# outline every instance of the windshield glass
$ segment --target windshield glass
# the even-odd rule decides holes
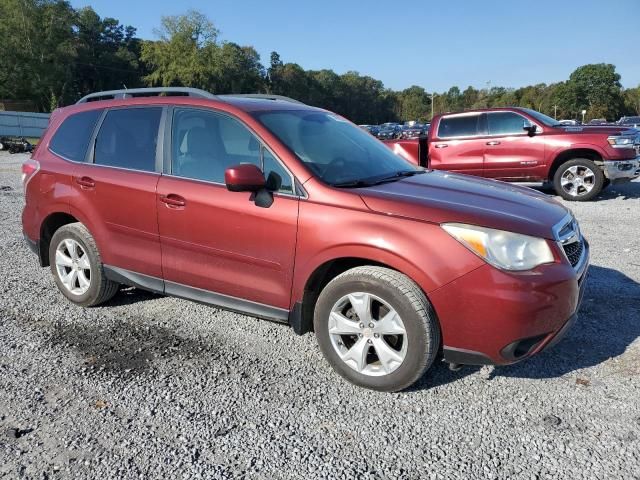
[[[537,120],[548,126],[561,126],[562,124],[553,118],[539,112],[530,109],[522,108],[521,110],[527,113],[533,117]]]
[[[628,117],[624,119],[623,123],[626,124],[634,124],[640,122],[640,117],[636,117],[638,116],[634,117]]]
[[[365,131],[339,116],[327,112],[303,110],[279,111],[255,112],[254,116],[283,143],[322,180],[330,185],[348,184],[358,182],[372,183],[390,177],[399,178],[402,173],[418,173],[424,170],[397,156],[387,147]]]

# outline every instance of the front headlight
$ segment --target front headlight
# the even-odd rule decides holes
[[[634,138],[627,136],[611,136],[607,138],[608,143],[615,148],[616,147],[620,148],[621,147],[632,147],[634,143]]]
[[[495,229],[463,224],[450,223],[443,224],[442,228],[473,252],[495,267],[506,270],[515,271],[530,270],[542,264],[554,262],[554,257],[545,239]]]

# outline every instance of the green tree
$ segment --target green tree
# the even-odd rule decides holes
[[[18,99],[31,101],[39,111],[49,111],[53,97],[55,103],[74,96],[72,90],[76,52],[75,43],[75,13],[68,2],[59,0],[0,0],[0,98]]]
[[[604,117],[610,119],[617,117],[624,110],[624,100],[622,94],[622,87],[620,83],[620,76],[616,71],[614,65],[601,63],[585,65],[578,68],[571,74],[567,83],[570,94],[574,97],[575,107],[587,110],[587,118],[597,118]]]
[[[634,88],[626,89],[624,92],[625,109],[625,113],[632,115],[640,115],[640,86]]]
[[[471,86],[470,86],[465,89],[463,93],[462,92],[461,106],[463,110],[474,108],[478,101],[480,96],[479,91]]]
[[[161,27],[154,32],[159,37],[159,41],[147,41],[142,44],[141,58],[149,67],[150,73],[143,78],[149,86],[188,86],[206,89],[211,87],[214,80],[217,49],[216,41],[219,33],[211,21],[206,18],[202,13],[191,10],[185,15],[161,17]]]
[[[431,99],[423,87],[416,86],[414,85],[398,93],[398,101],[399,105],[398,114],[399,118],[406,120],[414,120],[425,121],[430,118]]]
[[[127,87],[129,88],[141,86],[141,77],[144,73],[139,59],[141,44],[140,40],[135,37],[136,29],[130,26],[123,26],[116,19],[110,18],[101,19],[91,8],[87,7],[77,11],[76,56],[74,74],[74,87],[79,95],[91,92]]]

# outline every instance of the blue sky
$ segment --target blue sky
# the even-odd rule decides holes
[[[549,83],[566,79],[575,68],[586,63],[614,63],[626,88],[640,85],[640,37],[637,26],[640,19],[640,0],[464,0],[416,1],[280,0],[172,0],[71,0],[74,7],[90,5],[102,16],[110,16],[138,28],[138,35],[147,39],[155,38],[153,31],[160,23],[160,16],[184,13],[190,8],[200,10],[210,18],[221,32],[221,39],[256,47],[264,65],[268,65],[270,51],[277,51],[284,62],[296,62],[306,69],[330,68],[339,73],[354,70],[381,80],[389,88],[402,89],[415,84],[430,90],[442,91],[453,85],[482,87],[491,86],[516,87],[543,82]]]

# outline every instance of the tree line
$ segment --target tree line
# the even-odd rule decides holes
[[[432,113],[498,106],[519,106],[532,108],[557,118],[581,118],[582,109],[587,110],[586,119],[601,118],[613,120],[624,114],[640,114],[640,87],[624,89],[613,64],[591,64],[577,68],[566,81],[515,88],[494,87],[479,89],[470,86],[463,90],[455,86],[444,92],[429,92],[417,85],[398,91],[386,88],[380,80],[354,71],[338,74],[331,69],[306,70],[296,63],[284,62],[276,51],[271,53],[268,66],[264,66],[255,48],[221,40],[214,24],[200,12],[190,11],[183,15],[163,17],[154,40],[144,40],[136,36],[136,28],[123,25],[115,18],[102,18],[90,7],[75,9],[65,0],[0,0],[0,99],[29,102],[36,110],[46,112],[71,103],[88,93],[104,90],[150,86],[190,86],[218,93],[267,93],[283,95],[339,113],[357,123],[378,123],[401,120],[429,120]]]

